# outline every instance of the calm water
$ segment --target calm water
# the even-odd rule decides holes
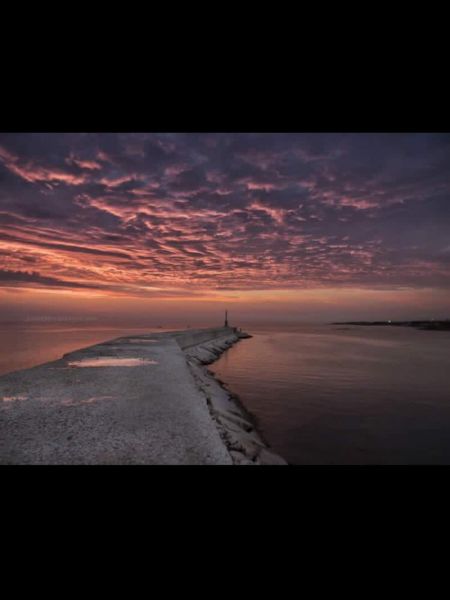
[[[409,328],[321,326],[303,326],[290,331],[273,331],[248,327],[254,337],[235,345],[210,367],[240,397],[246,406],[257,418],[261,430],[272,447],[293,464],[450,464],[450,333],[414,330]]]
[[[37,323],[7,324],[0,324],[0,375],[9,372],[31,367],[61,358],[65,353],[125,335],[129,335],[152,332],[152,331],[161,332],[171,328],[147,328],[125,325],[121,326],[101,325],[86,323],[58,324]]]
[[[245,328],[255,336],[235,345],[210,367],[241,399],[258,420],[260,428],[270,445],[290,462],[297,464],[450,464],[450,332],[420,331],[408,328],[320,326],[301,326],[267,329],[249,326]],[[25,324],[18,325],[0,325],[0,374],[58,359],[67,352],[119,336],[166,330],[161,328],[97,326],[89,324]]]

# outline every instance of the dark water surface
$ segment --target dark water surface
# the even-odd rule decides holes
[[[256,416],[261,430],[272,447],[293,464],[450,464],[450,332],[421,331],[405,327],[302,326],[288,331],[247,327],[254,337],[235,345],[210,367],[241,399],[247,408]]]
[[[450,332],[421,331],[403,327],[358,327],[317,325],[274,327],[245,327],[254,337],[235,345],[210,367],[241,399],[245,405],[256,417],[263,434],[274,449],[293,464],[450,464]],[[26,324],[0,326],[0,374],[58,359],[65,353],[116,337],[170,329],[122,326],[100,326],[93,324]]]

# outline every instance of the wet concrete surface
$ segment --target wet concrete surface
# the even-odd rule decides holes
[[[69,353],[59,360],[32,368],[4,375],[0,379],[0,464],[232,464],[232,460],[211,417],[204,395],[200,393],[189,368],[182,348],[183,344],[195,345],[197,337],[201,341],[227,335],[230,331],[218,330],[190,330],[186,338],[179,332],[124,337]]]

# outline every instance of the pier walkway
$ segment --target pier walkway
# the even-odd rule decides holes
[[[232,464],[232,460],[211,417],[204,395],[200,393],[189,369],[183,349],[214,339],[238,339],[233,328],[223,328],[150,334],[122,337],[70,353],[56,361],[1,376],[0,381],[0,464]]]

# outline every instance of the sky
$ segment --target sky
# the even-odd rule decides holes
[[[305,133],[1,133],[0,142],[0,319],[73,318],[130,318],[160,321],[214,324],[227,308],[236,321],[314,321],[348,319],[450,318],[450,134]]]

